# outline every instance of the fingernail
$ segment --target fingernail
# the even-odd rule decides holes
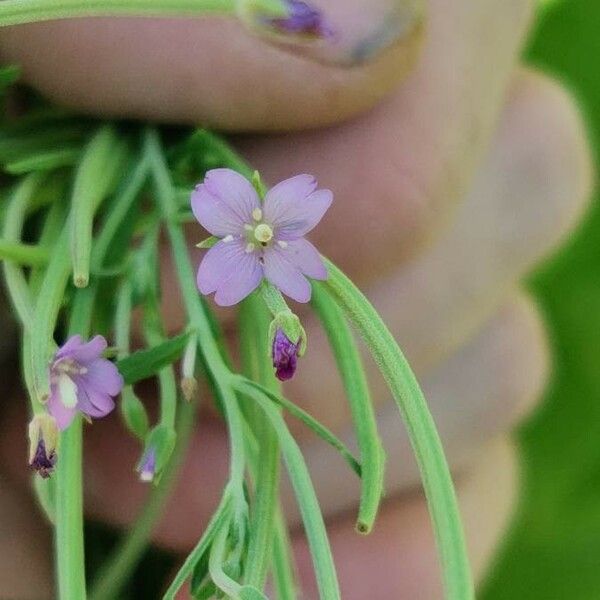
[[[271,43],[321,62],[344,66],[359,65],[374,59],[383,52],[413,35],[419,27],[424,13],[422,0],[279,0],[286,13],[275,16],[269,15],[256,9],[243,13],[243,18],[252,30]],[[244,0],[250,4],[254,0]]]

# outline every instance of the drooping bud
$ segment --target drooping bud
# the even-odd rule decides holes
[[[279,380],[284,381],[291,379],[296,371],[298,357],[302,357],[306,349],[306,333],[300,322],[299,318],[289,310],[285,310],[276,314],[269,328],[270,349],[272,361],[276,376]]]
[[[58,428],[55,419],[47,413],[42,413],[33,417],[28,429],[30,447],[29,450],[29,465],[43,478],[49,478],[53,472],[57,460]]]
[[[146,439],[144,451],[136,467],[138,473],[141,481],[146,482],[157,482],[160,478],[161,473],[168,462],[174,448],[176,440],[176,434],[173,428],[165,425],[159,424],[151,430]]]

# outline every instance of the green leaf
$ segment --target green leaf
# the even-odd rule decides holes
[[[241,588],[238,595],[240,600],[269,600],[262,592],[255,588],[248,585],[246,585]]]
[[[313,282],[313,290],[312,303],[327,334],[338,368],[351,409],[352,418],[360,452],[361,468],[361,497],[356,529],[361,533],[365,534],[370,532],[374,523],[383,493],[385,452],[378,431],[376,418],[362,361],[353,336],[341,310],[319,282]]]
[[[327,443],[337,450],[355,473],[360,477],[361,475],[361,466],[360,464],[341,440],[334,435],[331,431],[303,410],[282,396],[256,383],[241,376],[235,376],[234,379],[237,390],[254,398],[258,394],[265,400],[267,400],[285,409],[293,416],[301,421],[311,429]]]
[[[151,348],[135,352],[128,356],[116,362],[116,366],[123,377],[126,385],[132,385],[139,381],[146,379],[155,375],[164,367],[170,365],[181,357],[185,348],[190,332],[185,332]]]
[[[474,596],[474,589],[457,501],[449,469],[435,425],[420,387],[409,365],[393,337],[374,308],[356,286],[330,261],[326,261],[329,277],[324,285],[359,331],[372,354],[376,363],[385,379],[403,417],[420,471],[432,521],[442,567],[442,573],[447,597],[456,600],[471,600]]]
[[[47,171],[69,166],[76,164],[82,151],[78,148],[71,148],[67,147],[63,148],[42,150],[38,152],[22,158],[6,163],[4,169],[8,174],[19,175],[36,171]]]
[[[246,385],[245,393],[258,403],[276,431],[284,460],[296,497],[309,545],[321,600],[339,600],[340,596],[339,586],[324,522],[319,505],[302,452],[287,427],[279,411],[255,388]]]

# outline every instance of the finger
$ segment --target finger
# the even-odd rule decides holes
[[[499,431],[505,430],[540,391],[545,371],[545,353],[540,339],[539,324],[523,304],[508,307],[479,339],[444,370],[423,382],[450,458],[462,467],[466,467],[466,458]],[[202,419],[194,436],[174,494],[154,535],[154,540],[162,546],[181,551],[190,548],[200,536],[218,502],[227,477],[229,457],[226,431],[222,422],[207,417]],[[85,486],[87,512],[94,518],[123,527],[133,521],[149,489],[137,481],[133,470],[140,453],[139,445],[124,433],[114,416],[86,431],[86,469]],[[357,480],[332,450],[322,445],[312,446],[305,443],[303,448],[325,515],[332,516],[354,506],[359,495]],[[381,426],[388,446],[388,478],[386,485],[390,494],[405,486],[414,486],[418,480],[411,452],[403,432],[403,426],[397,414],[390,418],[383,413]],[[294,525],[300,523],[294,499],[288,488],[283,488],[285,509]],[[6,439],[0,441],[18,447],[20,440]],[[468,393],[471,387],[478,393],[476,399]],[[470,444],[463,444],[463,438],[474,438]],[[11,465],[18,474],[17,465]]]
[[[514,297],[504,305],[474,337],[436,368],[422,376],[421,384],[438,429],[448,461],[455,472],[469,471],[480,450],[489,440],[510,429],[537,402],[546,380],[548,363],[544,333],[540,318],[532,303],[523,297]],[[307,464],[315,482],[320,500],[330,515],[353,509],[360,494],[360,483],[338,455],[332,452],[319,440],[310,437],[303,440],[302,448]],[[391,495],[418,485],[420,478],[411,447],[396,406],[390,399],[378,409],[379,430],[388,457],[385,486],[387,495]],[[299,522],[299,517],[291,489],[287,485],[283,490],[285,507],[292,522]],[[342,436],[348,445],[355,446],[354,434],[347,425]]]
[[[440,578],[440,570],[425,500],[420,493],[409,497],[402,497],[388,501],[381,512],[375,530],[368,537],[355,534],[353,518],[343,519],[330,525],[328,530],[340,581],[342,597],[348,600],[362,600],[366,598],[409,598],[413,600],[430,600],[443,597]],[[467,476],[457,481],[457,490],[471,562],[476,579],[480,580],[505,529],[514,505],[517,481],[513,446],[507,439],[498,439],[487,446],[479,455],[474,470]],[[306,598],[318,597],[312,574],[312,566],[305,541],[301,539],[295,541]]]
[[[49,529],[44,522],[42,516],[29,495],[13,486],[10,480],[2,476],[2,485],[0,485],[0,557],[0,598],[15,600],[47,600],[53,597],[53,581],[51,563],[52,549]]]
[[[535,263],[561,240],[580,216],[587,202],[591,184],[591,171],[589,153],[578,114],[572,102],[561,88],[542,76],[530,74],[517,80],[488,155],[470,191],[451,225],[423,254],[368,288],[367,293],[398,340],[417,374],[423,374],[468,339],[497,308],[518,281]],[[290,397],[301,399],[310,411],[333,426],[348,422],[348,411],[339,379],[333,367],[325,368],[323,357],[329,354],[327,342],[316,326],[307,320],[310,349],[301,362],[301,374],[289,385]],[[376,401],[387,398],[387,394],[371,363],[368,367]],[[319,380],[319,394],[315,395],[311,383]],[[370,250],[361,247],[360,258]]]
[[[3,61],[22,64],[26,79],[54,101],[88,112],[180,122],[201,122],[214,127],[239,130],[273,130],[313,127],[343,120],[372,106],[396,85],[410,63],[419,39],[420,21],[408,16],[409,27],[401,19],[396,30],[401,37],[373,62],[348,70],[323,65],[272,47],[245,32],[238,23],[227,20],[85,19],[19,26],[0,32],[0,55]],[[424,58],[419,62],[418,75],[405,85],[406,119],[416,122],[420,140],[444,121],[443,115],[452,115],[452,135],[446,122],[446,144],[454,144],[464,131],[461,126],[467,112],[495,110],[486,101],[496,105],[522,38],[531,2],[524,0],[501,4],[490,0],[452,2],[431,0],[427,8],[428,20]],[[381,30],[381,2],[332,0],[326,4],[334,12],[351,10],[360,17],[367,31]],[[479,131],[480,115],[473,115],[471,123]],[[495,43],[481,44],[481,32]],[[409,7],[419,3],[402,1],[395,4]]]

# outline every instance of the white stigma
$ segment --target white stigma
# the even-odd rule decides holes
[[[252,212],[252,216],[254,220],[258,222],[262,220],[262,215],[263,217],[262,210],[259,208],[255,208]]]
[[[254,236],[256,240],[262,243],[268,243],[273,237],[273,231],[269,225],[262,223],[255,228],[254,232]]]

